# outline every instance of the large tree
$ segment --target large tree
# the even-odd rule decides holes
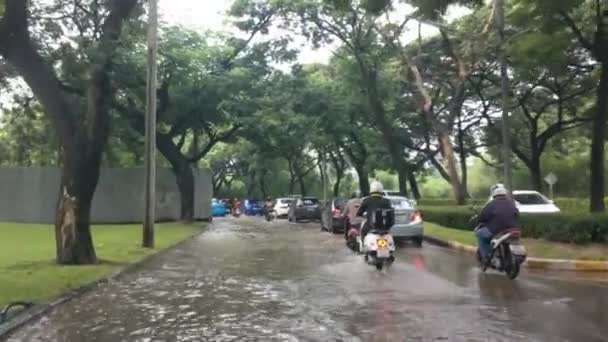
[[[591,173],[590,192],[590,211],[595,212],[604,212],[606,208],[604,203],[605,189],[605,146],[607,138],[608,102],[608,5],[601,1],[579,0],[565,1],[543,0],[513,0],[514,10],[511,17],[515,24],[522,23],[535,24],[534,30],[525,34],[535,35],[535,46],[538,52],[549,51],[549,47],[563,44],[564,41],[575,42],[580,52],[586,54],[587,60],[595,62],[591,66],[598,70],[599,80],[596,95],[596,105],[595,112],[592,118],[592,136],[590,169]],[[559,54],[560,50],[552,50]]]
[[[25,81],[43,107],[52,124],[61,146],[62,167],[60,196],[57,207],[55,230],[56,236],[57,261],[62,264],[89,264],[97,261],[90,229],[90,216],[92,200],[98,180],[102,155],[108,139],[110,122],[110,105],[114,92],[110,76],[112,62],[124,23],[128,19],[137,3],[137,0],[112,0],[101,3],[97,1],[61,1],[39,2],[19,0],[7,0],[2,2],[2,18],[0,22],[0,54],[17,72]],[[62,51],[63,60],[54,60],[53,49]]]

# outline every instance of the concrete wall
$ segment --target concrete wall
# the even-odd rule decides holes
[[[59,168],[0,168],[0,221],[36,223],[54,223],[55,207],[59,190],[60,172]],[[128,169],[102,169],[98,186],[93,200],[92,221],[96,223],[107,223],[140,222],[143,216],[144,174],[142,167]],[[179,194],[174,175],[169,169],[157,169],[157,198],[156,215],[158,220],[179,220],[180,204]],[[194,170],[195,176],[195,218],[200,219],[208,219],[211,215],[210,205],[212,194],[211,175],[205,170]]]

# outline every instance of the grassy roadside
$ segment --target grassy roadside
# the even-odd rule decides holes
[[[523,239],[523,243],[527,249],[529,257],[545,258],[564,259],[597,260],[608,260],[608,245],[600,244],[594,244],[580,245],[552,242],[535,239]],[[426,222],[424,228],[424,234],[429,236],[438,238],[443,240],[454,241],[469,245],[476,246],[476,241],[473,232],[449,228],[432,223]]]
[[[158,224],[155,233],[156,247],[153,251],[141,248],[141,225],[106,225],[93,227],[93,237],[100,264],[88,266],[60,266],[54,263],[55,245],[53,228],[49,225],[43,225],[0,223],[0,294],[0,307],[9,302],[17,300],[30,300],[39,301],[54,297],[69,289],[78,287],[108,275],[126,265],[138,261],[151,254],[155,253],[191,236],[200,231],[200,226],[179,224]]]

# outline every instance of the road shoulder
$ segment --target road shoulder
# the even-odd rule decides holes
[[[527,258],[524,266],[530,269],[537,269],[561,271],[603,272],[608,272],[608,261],[600,260],[561,259],[553,258],[541,258],[532,256]],[[442,227],[431,223],[433,229],[425,230],[425,240],[429,243],[442,247],[451,249],[470,254],[475,254],[477,247],[470,243],[474,238],[472,232],[466,232],[468,235],[460,239],[462,241],[456,241],[453,229]],[[445,229],[445,234],[442,234],[441,229]]]

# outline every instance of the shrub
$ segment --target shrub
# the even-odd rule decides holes
[[[551,241],[582,244],[586,243],[595,242],[603,243],[608,242],[608,215],[594,215],[586,213],[563,213],[559,214],[540,214],[532,215],[528,214],[522,215],[521,222],[523,227],[522,232],[524,237],[540,239],[545,239]],[[474,213],[468,207],[437,207],[421,206],[421,210],[423,214],[424,220],[436,223],[448,227],[465,230],[473,230],[469,223],[470,219]]]

